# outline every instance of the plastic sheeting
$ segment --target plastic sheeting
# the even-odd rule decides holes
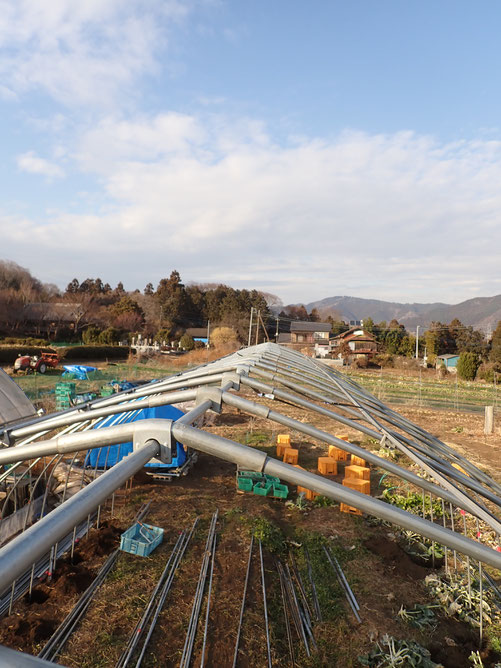
[[[102,428],[144,419],[157,418],[176,420],[184,414],[181,410],[173,406],[168,405],[156,407],[134,410],[110,416],[97,424],[94,428]],[[134,450],[131,442],[89,450],[86,457],[85,466],[100,469],[107,469],[120,461]],[[181,444],[176,443],[172,453],[172,463],[167,465],[153,459],[146,467],[156,469],[168,469],[181,467],[186,461],[186,452]]]
[[[24,418],[32,416],[36,414],[35,408],[31,402],[20,388],[11,377],[0,368],[0,426]]]
[[[84,380],[88,379],[88,374],[97,371],[96,367],[80,365],[64,365],[63,368],[66,371],[61,375],[66,376],[70,375],[79,380]]]

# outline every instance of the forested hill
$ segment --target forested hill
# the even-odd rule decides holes
[[[485,297],[470,299],[454,305],[439,303],[402,303],[345,296],[333,296],[304,305],[309,313],[314,307],[322,318],[332,315],[340,315],[346,320],[358,320],[371,317],[374,322],[396,320],[407,327],[426,326],[434,321],[449,322],[456,318],[466,325],[470,325],[476,328],[495,328],[497,323],[501,318],[501,295],[490,297]]]

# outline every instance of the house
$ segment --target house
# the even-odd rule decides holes
[[[22,312],[21,317],[24,331],[32,335],[56,339],[59,334],[60,330],[64,329],[75,332],[81,323],[85,310],[80,303],[55,302],[45,303],[38,302],[25,305]]]
[[[377,353],[378,347],[375,337],[369,332],[359,327],[353,327],[330,340],[331,356],[335,358],[344,359],[346,363],[351,363],[358,359],[364,359],[368,361]]]
[[[331,329],[330,323],[311,322],[301,321],[292,321],[290,331],[292,344],[301,344],[305,345],[323,344],[328,347],[329,341],[329,336]]]
[[[453,373],[457,373],[457,365],[459,358],[459,354],[445,354],[436,357],[436,368],[439,369],[443,364],[447,370]]]
[[[194,341],[198,341],[202,342],[206,344],[208,343],[208,328],[206,327],[204,328],[189,328],[186,330],[186,334],[191,337]]]

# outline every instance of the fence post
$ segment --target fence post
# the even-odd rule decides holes
[[[484,434],[488,435],[493,433],[494,427],[494,406],[485,406],[485,415],[484,430]]]

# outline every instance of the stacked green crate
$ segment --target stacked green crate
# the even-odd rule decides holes
[[[56,384],[55,392],[56,398],[56,410],[63,410],[68,408],[72,405],[75,394],[75,383],[69,382],[61,382]]]
[[[110,385],[106,385],[101,387],[100,392],[100,396],[103,397],[108,397],[114,394],[114,389]]]
[[[288,494],[288,486],[281,483],[279,478],[262,473],[247,471],[237,471],[237,489],[241,492],[252,492],[257,495],[262,496],[271,496],[277,498],[287,498]]]

